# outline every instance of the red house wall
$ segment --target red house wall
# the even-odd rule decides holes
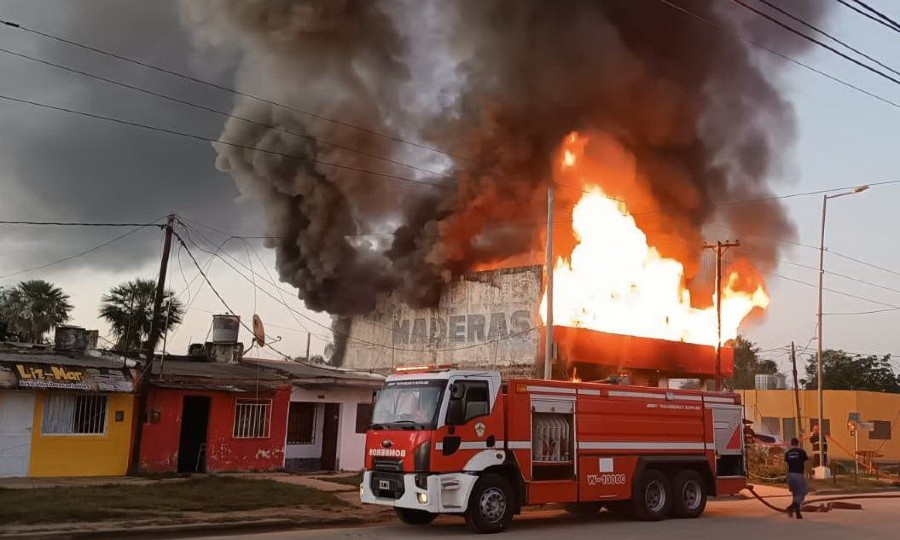
[[[147,414],[159,413],[159,422],[144,423],[140,459],[140,471],[145,472],[177,472],[183,398],[187,396],[206,396],[210,398],[210,409],[206,448],[206,472],[229,472],[279,469],[283,467],[287,419],[290,396],[290,387],[281,388],[269,395],[258,395],[262,399],[272,399],[269,438],[233,438],[236,399],[257,398],[257,394],[234,393],[149,387]]]

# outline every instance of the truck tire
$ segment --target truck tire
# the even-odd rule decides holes
[[[566,512],[578,515],[591,515],[599,513],[603,506],[603,504],[599,502],[583,502],[579,503],[568,503],[563,505]]]
[[[633,515],[638,519],[645,521],[657,521],[667,518],[672,507],[672,490],[670,482],[665,474],[657,470],[649,469],[644,471],[636,485],[632,500]]]
[[[487,474],[477,480],[470,496],[465,514],[466,523],[476,532],[482,534],[490,534],[500,532],[507,528],[513,517],[515,506],[514,494],[508,481],[500,475],[494,474]]]
[[[707,501],[707,488],[706,483],[701,475],[697,472],[693,470],[684,470],[677,473],[673,480],[673,507],[674,515],[680,518],[697,518],[704,512]]]
[[[428,525],[436,519],[437,515],[426,511],[405,508],[395,507],[395,512],[398,517],[404,524],[411,525]]]

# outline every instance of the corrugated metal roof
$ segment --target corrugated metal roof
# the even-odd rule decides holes
[[[76,357],[71,357],[46,351],[35,352],[14,349],[6,350],[0,349],[0,362],[9,363],[52,364],[85,367],[99,367],[111,369],[121,369],[126,367],[124,358],[119,357],[97,356],[99,357],[85,355]]]
[[[291,378],[309,380],[314,379],[333,380],[337,379],[348,382],[355,381],[379,384],[384,381],[384,376],[372,373],[347,370],[326,366],[315,365],[304,362],[261,359],[244,359],[243,363],[256,365],[277,370]]]

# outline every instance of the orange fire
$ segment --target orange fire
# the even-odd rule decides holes
[[[691,292],[685,286],[685,267],[680,261],[662,256],[657,248],[649,244],[648,239],[622,201],[611,198],[594,182],[601,183],[603,178],[584,180],[584,193],[574,206],[572,213],[572,230],[576,242],[569,257],[558,257],[554,271],[554,324],[558,326],[582,327],[605,332],[680,341],[714,346],[717,341],[716,294],[712,306],[701,308],[692,306]],[[745,262],[733,266],[723,273],[722,342],[736,338],[741,322],[755,309],[765,309],[770,302],[759,273]],[[579,173],[579,150],[585,146],[575,133],[566,138],[561,155],[560,168]],[[540,314],[546,324],[546,291],[541,303]]]

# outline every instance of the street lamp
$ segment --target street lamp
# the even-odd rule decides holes
[[[832,195],[826,194],[823,198],[820,250],[818,295],[818,308],[817,343],[818,347],[817,360],[817,372],[818,424],[819,466],[815,468],[815,478],[826,479],[830,477],[830,470],[826,465],[826,455],[825,451],[826,435],[823,414],[824,405],[823,384],[823,291],[824,265],[825,233],[827,203],[829,199],[861,193],[869,189],[869,185],[863,185],[848,191]]]

